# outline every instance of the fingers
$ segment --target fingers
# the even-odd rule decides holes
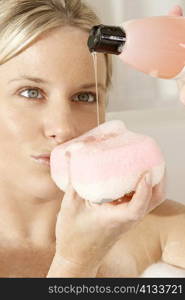
[[[164,201],[166,197],[165,198],[166,194],[166,176],[164,175],[162,179],[158,184],[153,187],[152,196],[151,203],[150,201],[149,211],[150,211],[156,207]]]
[[[127,220],[133,222],[131,221],[136,221],[141,220],[146,213],[152,195],[152,191],[151,174],[147,171],[141,178],[137,186],[136,192],[134,194],[131,200],[126,202],[121,203],[112,207],[115,211],[115,214],[118,222],[121,222]]]
[[[147,209],[152,196],[152,180],[150,172],[148,172],[144,174],[139,182],[135,193],[132,199],[128,204],[128,213],[130,213],[130,216],[134,218],[135,219],[139,219],[144,216]]]
[[[74,209],[78,207],[83,203],[84,203],[84,199],[81,198],[77,193],[70,182],[69,181],[66,191],[62,200],[62,203],[61,207],[64,208],[64,207],[72,210],[73,209]]]
[[[182,8],[178,5],[177,5],[173,7],[168,13],[169,16],[183,16],[183,12]]]
[[[105,205],[110,206],[120,205],[122,203],[129,202],[132,198],[135,192],[131,192],[129,193],[124,195],[124,196],[112,201],[106,202],[102,202],[101,205],[102,203],[105,207]]]

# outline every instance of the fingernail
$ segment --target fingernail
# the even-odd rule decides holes
[[[145,180],[146,184],[151,185],[151,175],[152,174],[148,173],[145,175]]]

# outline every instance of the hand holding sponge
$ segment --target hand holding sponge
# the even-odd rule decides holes
[[[61,190],[65,191],[70,180],[73,187],[80,196],[85,199],[95,203],[110,202],[119,198],[135,190],[138,181],[144,172],[150,169],[152,176],[152,186],[158,184],[164,175],[165,167],[165,162],[160,148],[153,138],[129,131],[121,120],[113,120],[104,123],[80,136],[69,141],[54,148],[51,154],[50,160],[51,172],[51,176],[55,183]]]

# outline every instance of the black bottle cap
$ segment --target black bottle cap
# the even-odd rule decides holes
[[[116,54],[117,55],[121,53],[124,45],[126,41],[126,34],[122,27],[114,26],[108,26],[100,24],[101,25],[93,26],[89,34],[89,36],[87,44],[89,48],[90,52],[101,52],[105,53]]]

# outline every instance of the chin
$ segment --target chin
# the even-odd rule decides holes
[[[30,194],[36,198],[39,198],[45,200],[55,200],[62,199],[64,194],[64,192],[58,188],[52,180],[51,177],[45,178],[45,176],[41,177],[39,178],[41,179],[36,178],[30,179],[25,186],[27,187],[27,191],[25,191],[25,194]]]

